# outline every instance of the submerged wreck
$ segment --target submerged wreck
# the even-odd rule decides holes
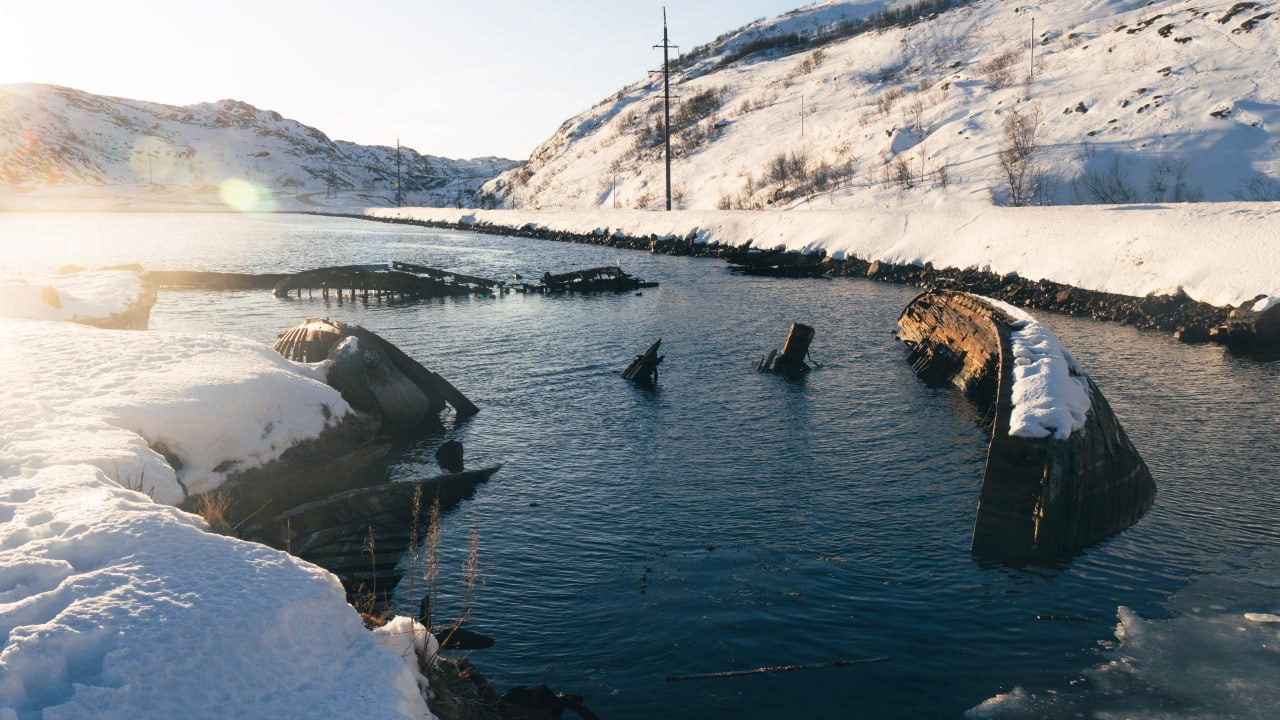
[[[480,411],[475,405],[444,378],[421,365],[391,343],[361,326],[318,318],[308,318],[304,323],[283,332],[272,347],[284,357],[301,362],[333,361],[328,370],[328,382],[357,410],[378,413],[386,429],[411,428],[420,423],[435,420],[446,404],[453,407],[457,421],[464,419]]]
[[[527,293],[545,293],[550,294],[572,292],[578,293],[589,292],[625,291],[637,289],[658,287],[659,283],[642,280],[627,273],[617,266],[605,266],[558,274],[544,273],[539,285],[525,284],[521,286],[521,291]]]
[[[428,522],[432,502],[439,500],[441,511],[450,509],[501,467],[462,468],[460,446],[440,459],[442,473],[410,482],[386,482],[383,463],[392,447],[384,433],[404,435],[440,427],[438,415],[450,405],[459,421],[479,412],[477,407],[444,378],[422,366],[389,342],[361,326],[313,318],[282,333],[275,345],[276,352],[299,362],[330,361],[326,379],[357,412],[346,416],[314,441],[292,447],[277,461],[233,475],[214,494],[191,497],[182,507],[206,515],[212,506],[223,519],[226,531],[295,554],[338,575],[352,599],[384,601],[400,579],[398,563],[418,530]]]
[[[723,256],[732,271],[750,275],[799,278],[806,277],[825,277],[828,268],[824,261],[827,255],[822,251],[806,254],[779,248],[770,250],[746,247],[728,252]]]
[[[1050,333],[1021,310],[990,299],[955,291],[930,291],[917,296],[898,320],[898,338],[907,345],[913,369],[929,383],[956,385],[985,410],[993,425],[971,545],[975,554],[1000,560],[1044,559],[1069,555],[1133,524],[1151,507],[1157,489],[1153,478],[1100,391]]]
[[[339,266],[320,268],[287,275],[277,281],[272,290],[277,297],[301,296],[303,289],[313,295],[318,290],[325,299],[332,294],[340,301],[343,297],[367,299],[371,296],[378,298],[404,298],[408,299],[486,294],[501,291],[501,283],[487,279],[409,263],[394,262],[389,265],[379,264]]]

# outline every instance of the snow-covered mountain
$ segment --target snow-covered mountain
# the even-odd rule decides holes
[[[673,205],[690,209],[919,206],[968,201],[1014,205],[1280,199],[1280,2],[1101,0],[915,0],[911,2],[828,0],[736,30],[679,58],[672,76]],[[657,73],[623,89],[565,124],[533,153],[528,163],[485,184],[481,200],[490,205],[521,208],[663,207],[664,198],[662,77]]]
[[[466,203],[482,182],[520,163],[496,157],[459,160],[423,155],[408,147],[366,146],[331,139],[318,129],[239,101],[225,100],[182,107],[96,95],[64,87],[35,84],[0,85],[0,184],[25,188],[36,186],[132,186],[153,191],[197,194],[233,178],[246,181],[264,193],[316,198],[317,202],[343,194],[362,193],[366,200],[394,198],[398,156],[401,195],[405,204],[453,206],[457,202]]]

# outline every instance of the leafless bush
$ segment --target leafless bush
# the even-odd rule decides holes
[[[1136,202],[1139,195],[1129,180],[1127,165],[1118,154],[1113,156],[1111,161],[1104,170],[1087,170],[1074,182],[1078,199],[1082,196],[1078,189],[1082,187],[1092,201],[1105,204],[1124,204]]]
[[[1251,176],[1240,181],[1232,194],[1236,199],[1243,201],[1256,201],[1267,202],[1280,200],[1280,183],[1262,173],[1256,173]]]
[[[1033,157],[1037,150],[1036,133],[1042,117],[1039,107],[1025,113],[1012,108],[1007,115],[1004,122],[1001,146],[997,156],[1000,173],[1009,204],[1018,207],[1035,204],[1044,200],[1044,173]]]
[[[795,79],[808,74],[819,68],[826,57],[826,53],[823,49],[819,48],[807,56],[793,67],[784,78],[784,82],[788,84]]]
[[[1204,194],[1200,188],[1191,186],[1186,182],[1190,166],[1189,162],[1184,158],[1177,159],[1161,158],[1152,164],[1147,186],[1150,202],[1198,202],[1203,200]]]
[[[1017,48],[1010,48],[978,67],[977,72],[985,77],[989,85],[994,89],[1000,89],[1006,87],[1012,83],[1014,76],[1014,69],[1021,56],[1021,50]]]
[[[907,127],[917,131],[922,131],[924,128],[924,114],[925,108],[922,100],[917,93],[903,110],[903,119],[904,123]]]
[[[893,87],[880,94],[876,100],[876,106],[879,112],[883,115],[888,115],[898,100],[905,96],[905,93],[901,87]]]
[[[913,188],[916,184],[910,165],[907,161],[905,155],[900,153],[887,163],[885,167],[885,183],[901,190],[907,190]]]

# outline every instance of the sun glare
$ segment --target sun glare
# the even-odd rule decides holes
[[[274,198],[267,192],[250,182],[239,178],[230,178],[219,185],[219,193],[222,200],[228,207],[240,212],[272,212],[275,208]]]

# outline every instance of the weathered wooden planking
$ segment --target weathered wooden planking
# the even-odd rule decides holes
[[[951,382],[977,401],[992,420],[992,431],[971,548],[978,555],[1011,560],[1069,555],[1138,521],[1151,506],[1157,489],[1154,480],[1097,386],[1090,380],[1087,387],[1092,403],[1085,426],[1064,439],[1014,437],[1009,434],[1012,409],[1013,357],[1010,347],[1011,317],[976,296],[952,291],[933,291],[922,294],[910,303],[898,321],[898,337],[911,349],[908,358],[919,375],[932,382]]]
[[[353,336],[378,348],[388,356],[399,371],[420,388],[432,402],[430,414],[438,414],[443,407],[442,403],[449,403],[455,410],[457,420],[465,419],[479,412],[479,408],[443,377],[418,363],[394,345],[372,332],[358,325],[309,317],[305,322],[282,333],[273,346],[275,350],[285,357],[299,362],[317,362],[328,358],[330,352],[344,337]]]
[[[623,378],[645,385],[652,385],[657,381],[658,365],[666,358],[657,354],[662,341],[660,337],[643,353],[637,356],[623,373]]]

